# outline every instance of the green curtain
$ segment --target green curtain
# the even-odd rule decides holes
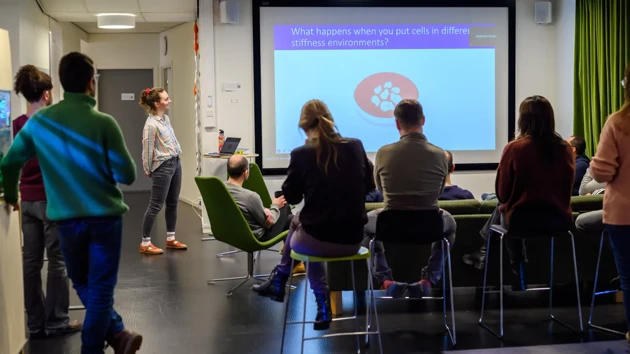
[[[576,0],[575,36],[574,129],[574,135],[584,137],[587,144],[587,155],[592,156],[596,150],[601,130],[608,116],[612,113],[620,109],[623,103],[623,90],[621,83],[626,65],[630,62],[630,0]]]

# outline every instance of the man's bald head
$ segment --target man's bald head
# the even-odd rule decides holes
[[[228,160],[227,169],[228,177],[234,179],[239,179],[244,177],[249,168],[249,163],[246,158],[242,155],[232,155]]]

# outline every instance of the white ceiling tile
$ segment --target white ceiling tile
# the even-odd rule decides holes
[[[87,6],[88,11],[92,13],[135,13],[140,12],[137,1],[131,0],[84,0]]]
[[[46,12],[49,16],[61,22],[96,22],[96,16],[92,14],[86,13],[81,13],[59,12]]]
[[[187,13],[153,13],[145,12],[141,14],[147,22],[186,22],[194,20],[195,17],[193,12]]]
[[[39,0],[45,12],[69,12],[73,13],[82,12],[87,12],[87,10],[83,1],[84,0]]]
[[[116,30],[100,29],[95,22],[82,22],[78,23],[74,23],[89,33],[159,33],[169,29],[176,26],[181,23],[166,22],[137,23],[135,29]]]
[[[140,9],[142,12],[157,13],[187,13],[192,12],[193,14],[196,10],[197,0],[137,0],[140,5]]]

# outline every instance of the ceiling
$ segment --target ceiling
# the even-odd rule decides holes
[[[36,0],[46,14],[61,22],[73,22],[89,33],[112,33],[121,32],[144,33],[157,33],[194,19],[198,0],[79,0]],[[96,15],[102,13],[131,13],[136,15],[136,28],[128,30],[103,30],[98,28],[96,24]]]

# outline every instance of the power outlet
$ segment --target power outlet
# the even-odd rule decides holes
[[[232,98],[231,100],[230,98],[230,103],[233,104],[237,104],[239,103],[239,99],[237,98]]]

